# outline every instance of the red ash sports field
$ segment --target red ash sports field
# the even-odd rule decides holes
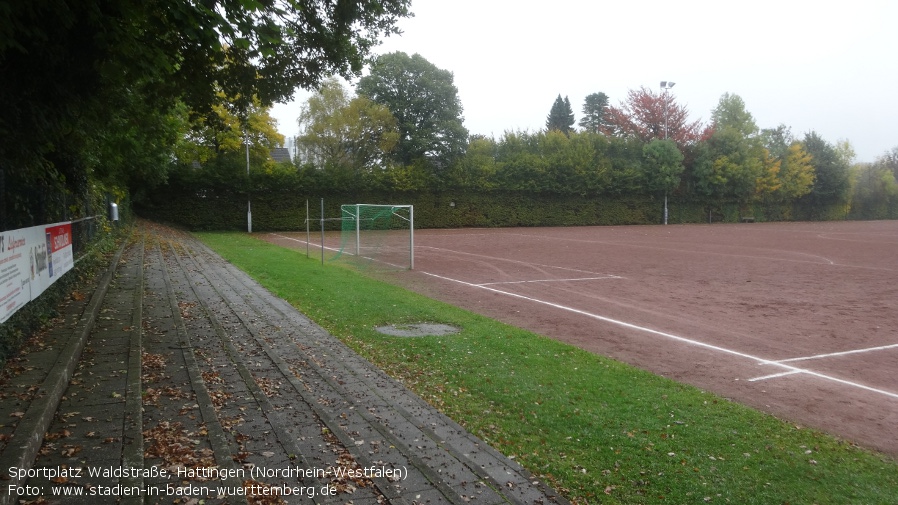
[[[392,274],[389,279],[423,294],[722,395],[803,425],[812,426],[892,455],[898,455],[898,221],[785,223],[553,228],[423,230],[415,231],[415,271]],[[266,239],[285,246],[305,249],[305,233],[265,235]],[[311,255],[321,254],[313,233]]]

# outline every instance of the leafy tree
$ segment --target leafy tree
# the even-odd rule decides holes
[[[788,153],[789,148],[795,140],[791,133],[791,129],[782,124],[772,129],[765,129],[761,130],[761,137],[764,147],[769,151],[771,156],[781,160],[785,158]]]
[[[398,142],[399,136],[395,119],[387,108],[364,97],[352,98],[336,79],[328,79],[316,94],[308,99],[298,120],[302,132],[297,140],[306,160],[327,168],[354,174],[371,173],[378,169],[385,169],[385,159]]]
[[[545,189],[547,163],[539,148],[539,134],[534,134],[524,131],[506,131],[497,146],[497,179],[503,189],[521,191],[539,192]]]
[[[837,155],[843,164],[850,166],[854,163],[856,156],[855,151],[849,140],[842,139],[835,143],[834,149],[836,150]]]
[[[808,194],[813,184],[815,176],[811,155],[806,152],[801,143],[794,139],[789,128],[781,124],[777,128],[761,130],[761,142],[769,153],[765,164],[767,171],[764,178],[759,181],[758,193],[764,198],[781,203],[794,200]]]
[[[646,179],[645,188],[649,191],[658,191],[663,193],[664,205],[663,224],[668,224],[668,194],[677,188],[680,182],[680,177],[684,169],[682,162],[684,157],[674,142],[668,139],[662,140],[656,139],[645,145],[643,151],[645,162],[644,166]]]
[[[480,190],[492,190],[495,186],[495,177],[497,169],[497,163],[498,145],[494,138],[481,135],[472,135],[467,147],[465,156],[453,168],[453,181],[458,187]]]
[[[767,188],[765,181],[770,181],[770,173],[776,171],[762,142],[751,114],[746,111],[741,97],[727,93],[722,96],[717,106],[712,113],[713,122],[712,126],[713,134],[709,137],[695,166],[695,172],[699,187],[706,195],[721,199],[732,198],[745,205],[757,195],[759,186]]]
[[[562,194],[585,194],[587,189],[586,177],[593,163],[594,157],[593,146],[586,137],[575,132],[567,135],[558,130],[549,130],[539,136],[539,152],[546,160],[545,181],[543,189]]]
[[[582,111],[584,116],[579,123],[580,127],[587,131],[595,133],[601,132],[605,126],[607,112],[607,108],[609,104],[609,98],[604,92],[598,92],[586,96]]]
[[[781,199],[792,200],[808,194],[812,189],[815,179],[815,175],[812,156],[805,150],[800,142],[795,141],[789,147],[786,156],[781,165],[778,178],[780,182],[777,191]]]
[[[873,164],[860,164],[854,167],[854,187],[851,206],[852,217],[864,219],[898,219],[898,146],[880,156]]]
[[[768,150],[764,149],[761,153],[761,168],[760,173],[755,182],[755,194],[758,199],[764,201],[774,200],[773,195],[781,190],[782,186],[782,182],[780,178],[783,164],[782,160],[773,157]]]
[[[720,199],[732,198],[746,204],[756,193],[756,185],[759,178],[763,177],[765,151],[745,141],[735,129],[722,129],[716,131],[703,147],[694,168],[694,173],[697,179],[699,189],[708,196]]]
[[[656,139],[647,144],[643,148],[645,183],[646,190],[653,192],[658,191],[666,195],[675,190],[680,182],[680,177],[684,169],[682,163],[684,158],[682,153],[677,148],[674,141]]]
[[[244,154],[248,143],[252,158],[262,161],[270,159],[270,149],[283,145],[284,137],[277,130],[275,120],[270,116],[268,107],[261,106],[258,101],[251,105],[245,114],[236,114],[229,106],[230,102],[223,92],[218,92],[219,103],[212,106],[212,114],[196,117],[191,124],[190,130],[178,147],[177,154],[180,161],[184,164],[200,163],[205,164],[222,155]]]
[[[270,150],[283,144],[284,138],[277,130],[275,120],[270,116],[268,107],[261,106],[257,100],[244,114],[238,114],[233,111],[228,98],[221,91],[218,96],[219,102],[212,106],[212,113],[194,117],[188,130],[175,146],[175,155],[179,163],[179,178],[188,180],[197,179],[210,186],[230,186],[237,180],[239,186],[247,182],[247,148],[250,156],[250,168],[255,172],[273,170],[275,164],[270,155]]]
[[[553,104],[547,117],[546,126],[547,131],[559,131],[567,135],[572,132],[575,121],[574,115],[568,97],[562,99],[560,93]]]
[[[401,51],[379,56],[372,64],[370,74],[360,80],[357,87],[357,93],[387,107],[396,118],[399,132],[399,140],[391,158],[399,163],[407,165],[418,159],[427,160],[436,170],[446,169],[463,154],[467,141],[468,130],[463,126],[462,108],[451,72],[440,69],[418,54],[409,56]]]
[[[144,192],[166,182],[170,171],[173,167],[171,146],[177,145],[189,130],[189,111],[179,100],[168,108],[151,109],[147,103],[131,93],[122,93],[115,102],[105,104],[119,112],[110,115],[106,124],[97,126],[97,130],[86,132],[79,157],[83,159],[88,178],[96,184],[101,184],[108,193],[130,190],[132,200],[138,200],[144,196]],[[83,215],[79,209],[77,215]]]
[[[35,2],[5,2],[0,19],[0,117],[0,201],[0,227],[7,227],[6,217],[29,205],[19,195],[21,186],[54,188],[50,191],[76,192],[87,186],[89,165],[94,154],[110,154],[114,144],[98,149],[94,141],[106,127],[126,117],[155,129],[163,128],[171,110],[179,100],[197,114],[211,114],[219,92],[231,97],[238,109],[250,109],[256,99],[264,106],[291,96],[297,87],[313,87],[327,74],[358,75],[371,48],[381,36],[396,32],[395,22],[408,14],[409,0],[291,0],[282,2],[249,0],[192,1],[86,0],[75,4],[61,0]],[[144,144],[162,152],[171,148],[147,138]],[[126,103],[130,109],[118,110],[108,104]],[[138,181],[116,174],[113,179]],[[15,166],[15,177],[7,178]]]
[[[726,93],[719,100],[718,104],[712,112],[711,120],[714,129],[728,128],[734,130],[745,138],[752,138],[758,135],[759,130],[752,115],[746,110],[744,101],[738,95]]]
[[[703,130],[699,121],[688,122],[688,108],[676,104],[674,99],[665,94],[656,94],[650,90],[642,87],[637,90],[630,90],[626,101],[621,103],[620,107],[608,107],[604,131],[609,134],[619,136],[631,136],[646,142],[656,139],[668,138],[674,141],[681,149],[694,144],[701,139],[707,137],[709,132]]]
[[[836,147],[827,142],[814,132],[806,133],[802,145],[804,150],[811,156],[815,174],[813,187],[806,197],[810,203],[813,212],[818,217],[828,215],[829,208],[847,203],[850,189],[849,166],[845,156],[841,155]]]

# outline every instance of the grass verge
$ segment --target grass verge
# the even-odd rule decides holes
[[[213,249],[465,427],[546,480],[575,503],[596,503],[895,504],[898,493],[898,462],[811,429],[796,426],[716,396],[552,340],[386,284],[339,265],[324,266],[300,253],[265,243],[242,234],[200,234],[200,238]],[[462,333],[445,337],[411,338],[388,337],[373,330],[376,325],[421,322],[443,322],[461,327]]]

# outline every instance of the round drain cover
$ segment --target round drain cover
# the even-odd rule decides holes
[[[376,327],[375,330],[383,334],[399,337],[415,337],[451,335],[459,332],[460,328],[451,325],[435,323],[415,323],[411,324],[399,324]]]

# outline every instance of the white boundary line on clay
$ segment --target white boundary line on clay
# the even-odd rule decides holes
[[[778,363],[783,363],[827,358],[876,351],[898,348],[898,344],[887,345],[860,349],[858,349],[824,354],[793,358],[775,361]]]
[[[269,235],[279,238],[294,241],[303,244],[307,244],[314,247],[319,248],[323,246],[320,243],[316,242],[308,242],[303,239],[299,239],[283,235],[276,233],[269,233]],[[340,249],[331,247],[324,246],[324,250],[335,251],[340,251]]]
[[[441,252],[447,252],[456,254],[484,258],[493,261],[498,261],[523,265],[531,267],[545,268],[596,275],[622,279],[623,277],[597,272],[567,267],[556,266],[510,259],[455,250],[440,247],[416,245],[416,249],[429,249]]]
[[[753,382],[804,373],[822,379],[857,388],[881,394],[898,400],[898,393],[887,391],[785,364],[788,362],[823,358],[833,356],[896,348],[898,344],[814,356],[794,358],[783,360],[769,360],[748,354],[648,328],[566,306],[489,287],[492,283],[476,284],[427,272],[418,272],[426,275],[472,287],[483,289],[497,293],[545,305],[562,310],[572,312],[615,325],[664,337],[669,339],[758,362],[758,364],[778,366],[787,369],[783,372],[747,380]],[[423,246],[430,249],[468,255],[492,258],[487,256],[441,248]],[[298,242],[305,243],[305,241],[273,233],[271,235]],[[544,265],[536,265],[541,267],[560,268],[566,270],[586,272],[582,270]],[[611,278],[624,278],[618,276],[608,275],[596,279]],[[514,260],[505,260],[516,263],[533,264]],[[538,281],[520,281],[517,283],[526,282],[540,282]],[[325,249],[338,250],[330,248]]]
[[[516,284],[537,283],[560,282],[588,281],[593,280],[618,279],[622,277],[611,275],[604,275],[606,276],[594,277],[572,278],[550,279],[523,280],[521,281],[506,281],[490,282],[477,284],[477,286],[486,286],[504,284]]]
[[[891,392],[809,370],[796,367],[776,361],[769,360],[738,351],[718,346],[660,331],[563,305],[490,287],[485,285],[472,283],[428,272],[419,272],[425,275],[475,288],[481,289],[566,311],[578,314],[629,329],[663,337],[672,340],[735,356],[754,361],[762,365],[771,365],[785,368],[784,372],[774,376],[781,376],[801,373],[822,379],[880,394],[898,400],[898,393]]]

